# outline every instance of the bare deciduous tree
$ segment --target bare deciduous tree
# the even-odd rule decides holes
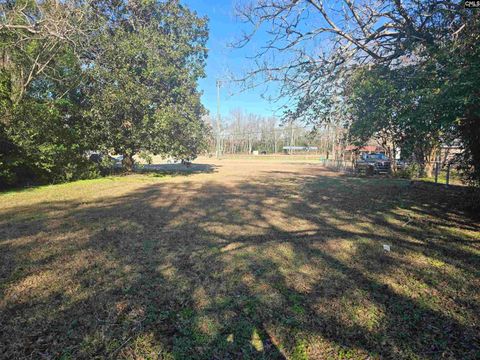
[[[403,2],[399,0],[368,0],[356,1],[352,0],[332,1],[310,0],[258,0],[240,3],[236,7],[237,15],[243,22],[251,25],[251,31],[243,34],[232,46],[242,47],[250,42],[258,31],[266,31],[268,39],[252,58],[254,66],[239,79],[247,88],[267,81],[277,81],[281,83],[280,97],[286,96],[297,99],[295,113],[287,113],[287,116],[303,116],[315,106],[317,111],[324,111],[331,104],[319,102],[332,97],[341,86],[341,82],[350,68],[364,64],[381,63],[395,64],[404,61],[420,61],[423,52],[439,44],[447,37],[455,36],[463,28],[465,11],[460,1],[441,0],[413,1]]]

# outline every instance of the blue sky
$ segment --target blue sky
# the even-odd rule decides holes
[[[182,1],[201,16],[207,15],[209,19],[210,36],[207,44],[209,51],[206,69],[207,77],[199,82],[200,87],[203,92],[202,101],[212,116],[216,116],[216,90],[215,85],[216,79],[225,79],[229,72],[240,76],[252,63],[245,57],[253,55],[255,47],[261,46],[265,38],[264,34],[257,34],[254,41],[245,48],[241,49],[232,49],[227,45],[240,36],[242,28],[248,30],[246,26],[235,19],[234,12],[234,1],[183,0]],[[235,86],[226,84],[221,90],[221,115],[226,117],[232,109],[240,108],[244,111],[266,116],[273,116],[279,105],[271,103],[261,98],[261,94],[265,92],[265,88],[261,87],[240,93]],[[270,85],[270,89],[274,89],[276,85]]]

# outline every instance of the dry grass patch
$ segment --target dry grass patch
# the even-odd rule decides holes
[[[462,208],[463,190],[454,188],[447,192],[433,185],[412,186],[403,180],[349,178],[323,169],[314,164],[240,159],[233,161],[222,160],[196,166],[194,173],[170,177],[162,173],[95,180],[0,194],[0,358],[36,358],[221,359],[254,358],[328,359],[361,358],[429,359],[446,358],[477,359],[479,353],[480,221]],[[391,244],[392,252],[384,252],[382,244]]]

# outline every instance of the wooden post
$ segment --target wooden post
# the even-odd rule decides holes
[[[291,150],[290,148],[290,154],[293,154],[293,148],[292,148],[294,145],[294,140],[293,123],[293,119],[290,123],[291,128],[290,141]]]
[[[446,182],[446,184],[447,189],[449,185],[450,169],[450,163],[448,163],[447,166]]]
[[[435,182],[437,185],[438,181],[438,176],[439,168],[437,160],[435,163]]]

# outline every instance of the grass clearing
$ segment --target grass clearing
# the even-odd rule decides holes
[[[97,358],[226,359],[249,358],[278,359],[358,359],[365,358],[428,359],[449,358],[474,359],[479,358],[480,310],[480,222],[462,209],[463,189],[445,189],[429,184],[414,184],[401,180],[345,177],[328,171],[316,164],[240,159],[235,161],[202,159],[210,165],[198,164],[188,176],[168,176],[165,172],[91,180],[0,194],[0,358]],[[383,252],[382,244],[391,244],[392,252]]]

